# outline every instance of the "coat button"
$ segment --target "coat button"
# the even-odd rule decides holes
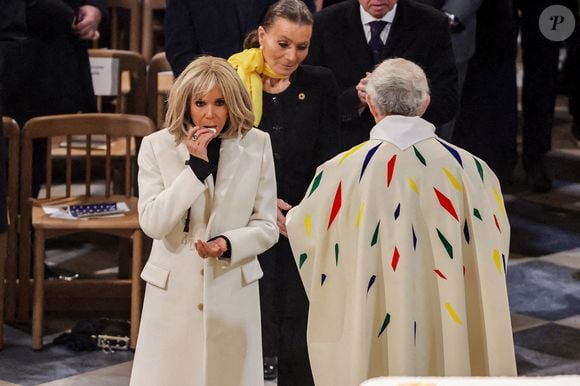
[[[279,152],[275,152],[274,151],[273,156],[275,160],[280,160],[282,157],[280,153]]]
[[[200,302],[197,306],[197,307],[199,311],[203,311],[203,304],[201,303]]]
[[[201,269],[200,271],[200,275],[203,276],[204,276],[204,269]]]

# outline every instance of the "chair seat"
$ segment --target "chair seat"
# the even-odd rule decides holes
[[[137,208],[137,203],[138,199],[135,197],[127,197],[123,195],[113,195],[108,197],[102,196],[90,196],[92,197],[81,196],[53,199],[33,200],[32,219],[33,227],[37,229],[80,230],[86,231],[95,230],[133,230],[139,228]],[[104,202],[125,202],[131,211],[117,216],[112,216],[94,217],[87,219],[71,220],[73,219],[62,219],[50,217],[45,213],[42,207],[43,205],[58,206],[63,206],[77,204],[88,204],[101,203]]]

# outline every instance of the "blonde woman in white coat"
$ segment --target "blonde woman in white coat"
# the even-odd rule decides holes
[[[235,72],[224,59],[203,57],[192,62],[176,80],[169,97],[165,129],[144,138],[139,154],[139,218],[143,231],[154,239],[151,254],[141,276],[147,283],[139,335],[131,378],[132,386],[263,386],[258,280],[263,274],[256,256],[274,245],[278,237],[276,221],[276,187],[273,160],[269,135],[252,127],[253,117],[249,95]]]

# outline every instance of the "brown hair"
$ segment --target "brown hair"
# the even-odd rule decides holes
[[[303,1],[299,0],[279,0],[268,8],[261,26],[267,30],[275,22],[276,18],[281,18],[299,25],[307,25],[312,26],[314,22],[312,14]],[[258,38],[258,34],[257,29],[250,32],[246,37],[243,44],[244,49],[253,48],[257,48],[260,46]]]
[[[202,56],[189,64],[176,80],[171,89],[168,100],[168,108],[165,119],[165,125],[174,136],[177,144],[183,141],[187,131],[193,124],[190,114],[190,105],[192,99],[196,100],[203,97],[216,86],[220,88],[224,96],[225,102],[229,112],[228,122],[219,136],[223,138],[231,138],[249,131],[253,126],[254,117],[250,97],[240,78],[234,69],[225,59],[208,56]]]

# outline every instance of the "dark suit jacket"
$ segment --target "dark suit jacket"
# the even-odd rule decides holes
[[[175,76],[179,75],[188,64],[199,55],[204,54],[226,58],[237,52],[241,51],[244,38],[251,31],[259,26],[267,9],[276,0],[167,0],[165,19],[165,45],[167,57]]]
[[[54,0],[59,6],[53,9],[53,13],[58,13],[66,22],[62,30],[56,30],[51,25],[54,21],[41,16],[34,18],[32,14],[28,15],[29,31],[31,38],[27,50],[30,55],[28,73],[33,89],[33,105],[30,112],[30,118],[34,116],[96,111],[96,106],[92,81],[88,52],[91,42],[79,39],[72,34],[71,28],[73,19],[78,12],[79,7],[85,5],[91,5],[100,9],[103,19],[107,17],[107,9],[106,0]],[[54,31],[47,34],[47,30]]]
[[[340,102],[342,125],[343,148],[348,148],[368,139],[370,129],[375,122],[367,108],[359,115],[358,108],[360,104],[355,88],[361,78],[374,68],[372,56],[366,41],[360,17],[359,4],[357,0],[349,0],[324,9],[315,15],[314,29],[307,63],[329,67],[333,71],[341,89]],[[411,0],[398,0],[396,15],[390,30],[385,48],[381,55],[382,59],[401,57],[415,62],[424,69],[431,86],[431,104],[423,117],[437,126],[447,122],[453,118],[458,108],[457,87],[457,74],[447,19],[442,13],[423,4],[419,4]]]

